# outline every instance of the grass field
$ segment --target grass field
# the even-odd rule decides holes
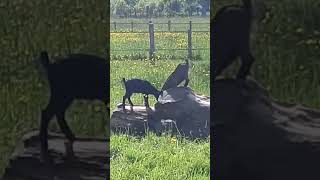
[[[111,33],[111,39],[110,46],[112,50],[111,53],[111,58],[114,60],[130,59],[135,60],[147,59],[149,55],[149,37],[148,33],[141,33],[137,34],[129,33]],[[156,55],[159,59],[164,59],[171,60],[180,59],[186,57],[187,53],[188,44],[187,33],[180,33],[164,32],[162,33],[155,33],[155,37]],[[196,60],[208,60],[210,55],[209,50],[209,40],[210,36],[208,31],[207,33],[194,32],[192,36],[193,51],[193,55]],[[208,48],[205,51],[204,48]]]
[[[210,175],[210,152],[209,139],[196,142],[181,138],[176,139],[166,136],[158,137],[152,134],[148,134],[145,138],[139,139],[125,135],[111,135],[111,179],[209,179]],[[147,80],[153,84],[160,90],[167,78],[174,70],[178,63],[183,63],[188,51],[175,52],[171,51],[157,52],[157,57],[153,64],[148,60],[147,55],[137,51],[120,52],[112,50],[118,49],[139,48],[148,48],[148,34],[135,34],[111,33],[111,60],[110,64],[111,90],[111,109],[114,109],[119,102],[120,104],[125,91],[121,80],[123,77],[127,79],[136,78]],[[190,74],[190,81],[189,86],[197,93],[206,95],[210,95],[210,80],[209,51],[204,51],[194,52],[194,59]],[[172,33],[169,32],[156,34],[157,48],[187,48],[186,34],[180,33]],[[194,35],[194,46],[205,48],[209,48],[209,33],[198,33]],[[143,105],[143,98],[141,94],[133,95],[132,100],[135,105]],[[154,97],[152,97],[149,104],[153,106],[156,101]]]
[[[135,180],[148,179],[173,179],[182,180],[186,179],[201,180],[207,180],[210,176],[209,171],[210,173],[210,147],[208,141],[210,140],[196,141],[189,141],[185,139],[178,139],[165,136],[161,137],[157,137],[151,134],[144,138],[140,139],[126,136],[128,135],[111,136],[111,179],[131,179]]]

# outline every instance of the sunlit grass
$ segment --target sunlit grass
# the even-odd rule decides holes
[[[167,136],[158,137],[152,134],[148,134],[145,138],[139,139],[125,135],[111,136],[111,179],[188,179],[206,180],[210,178],[210,147],[208,139],[199,141],[192,141],[184,139],[178,139]]]

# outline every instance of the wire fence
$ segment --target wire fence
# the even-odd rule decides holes
[[[138,57],[151,59],[157,56],[165,57],[167,59],[173,59],[177,57],[187,57],[190,59],[206,54],[204,58],[208,58],[210,49],[209,47],[210,35],[210,23],[196,22],[188,21],[190,22],[184,22],[174,23],[169,20],[168,22],[162,22],[154,23],[150,20],[148,23],[126,22],[111,22],[110,26],[111,32],[111,56],[115,57],[118,55],[122,56],[140,58]]]

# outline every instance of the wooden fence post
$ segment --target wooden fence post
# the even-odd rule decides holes
[[[190,61],[192,58],[192,21],[189,22],[188,37],[188,57]]]
[[[114,30],[115,32],[117,28],[116,24],[116,21],[114,21]]]
[[[168,20],[168,30],[170,33],[171,29],[171,20]]]
[[[151,20],[150,22],[149,20],[149,33],[150,45],[149,54],[149,58],[151,61],[154,57],[155,50],[154,35],[154,25]]]
[[[133,32],[133,28],[134,24],[135,23],[131,22],[131,32]]]

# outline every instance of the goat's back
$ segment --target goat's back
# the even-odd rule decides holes
[[[211,42],[211,46],[213,50],[213,57],[219,57],[219,55],[229,54],[231,55],[239,53],[245,49],[245,50],[249,48],[249,41],[251,21],[251,14],[248,9],[247,9],[242,6],[237,6],[233,5],[235,6],[230,6],[223,8],[217,12],[217,14],[212,21],[212,26],[213,26],[211,34],[212,38]]]
[[[171,88],[176,87],[184,80],[186,80],[186,78],[188,78],[189,65],[186,63],[182,63],[178,65],[174,71],[168,78],[163,86],[161,90],[166,90]]]
[[[49,65],[48,70],[48,77],[52,93],[60,93],[61,95],[72,96],[78,98],[96,99],[95,98],[103,99],[107,98],[107,64],[105,59],[93,55],[79,54],[73,54],[65,58],[60,59],[59,62],[54,63]]]
[[[125,82],[125,85],[127,93],[134,93],[151,94],[156,94],[158,91],[151,83],[145,80],[137,79],[130,79]]]

